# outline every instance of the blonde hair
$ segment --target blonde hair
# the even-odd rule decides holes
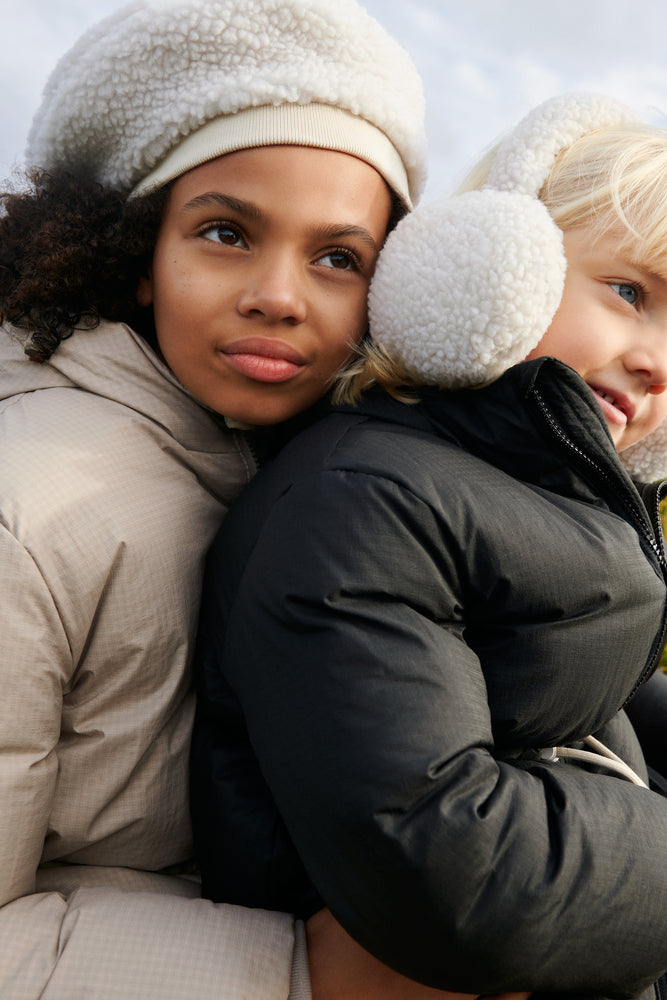
[[[558,227],[564,231],[579,227],[590,228],[592,240],[613,231],[619,230],[618,251],[633,261],[659,274],[667,276],[667,129],[642,123],[600,128],[583,136],[558,154],[539,195]],[[365,390],[376,384],[401,399],[400,386],[416,386],[416,381],[382,348],[367,337],[357,348],[357,356],[335,381],[334,400],[340,402],[356,402]],[[481,188],[486,181],[497,150],[497,145],[485,154],[458,189],[457,194]]]

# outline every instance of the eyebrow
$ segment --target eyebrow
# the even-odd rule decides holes
[[[321,227],[318,231],[323,239],[334,241],[337,239],[348,237],[355,237],[360,239],[369,246],[374,253],[379,253],[380,248],[369,232],[363,227],[351,225],[333,225]]]
[[[622,265],[632,268],[646,280],[663,284],[667,284],[667,269],[661,272],[648,265],[644,264],[640,261],[632,259],[630,256],[619,258]]]
[[[229,210],[256,221],[260,221],[265,218],[265,213],[253,203],[218,192],[209,192],[198,196],[187,202],[182,209],[184,213],[208,207],[216,207]],[[331,242],[348,237],[358,238],[370,248],[374,254],[378,254],[380,249],[377,243],[370,233],[364,227],[346,224],[334,224],[317,227],[315,231],[318,237],[327,242]]]
[[[209,192],[198,196],[187,202],[182,209],[183,213],[207,207],[218,207],[230,210],[253,219],[261,220],[264,216],[261,210],[252,203],[218,192]]]
[[[637,265],[638,269],[643,272],[645,276],[652,280],[663,284],[663,285],[667,284],[667,269],[662,271],[655,270],[643,265]]]

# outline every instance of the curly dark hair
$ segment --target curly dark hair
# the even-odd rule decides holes
[[[46,361],[61,342],[79,328],[92,329],[103,319],[126,322],[154,344],[153,308],[140,308],[136,301],[136,289],[151,260],[169,188],[163,188],[153,194],[128,201],[126,194],[69,174],[31,170],[13,189],[0,193],[0,318],[29,333],[24,350],[33,361]]]
[[[0,320],[27,332],[24,351],[33,361],[46,362],[61,342],[78,329],[93,329],[102,319],[125,322],[156,348],[157,341],[152,307],[139,307],[135,292],[151,261],[171,183],[148,195],[128,200],[126,194],[72,174],[35,169],[20,177],[16,187],[0,193]],[[392,210],[387,232],[391,231],[407,210],[392,192]]]

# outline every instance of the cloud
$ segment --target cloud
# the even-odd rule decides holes
[[[3,55],[0,67],[0,90],[5,96],[0,117],[0,174],[4,175],[21,163],[29,124],[37,107],[48,76],[56,62],[88,26],[121,6],[118,0],[90,0],[86,2],[74,0],[14,0],[4,4],[2,15]]]
[[[667,34],[667,7],[662,0],[645,0],[632,4],[619,0],[518,0],[503,5],[493,0],[361,0],[367,8],[411,53],[425,81],[431,174],[426,197],[449,192],[484,148],[542,99],[567,90],[593,90],[619,98],[660,123],[667,122],[667,78],[663,41]],[[41,90],[56,60],[88,26],[122,5],[116,0],[16,0],[3,11],[3,59],[0,65],[0,88],[12,98],[4,101],[0,126],[0,173],[6,174],[21,157],[30,120],[39,102]]]

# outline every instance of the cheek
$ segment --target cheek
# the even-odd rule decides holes
[[[585,366],[587,337],[580,334],[580,324],[563,313],[557,314],[552,323],[535,348],[526,357],[525,361],[546,356],[556,357],[579,372]]]
[[[164,261],[156,271],[152,282],[154,319],[158,344],[167,361],[169,354],[176,352],[189,341],[191,327],[197,323],[197,307],[199,300],[193,293],[180,269],[165,266]]]
[[[345,343],[359,343],[365,334],[368,327],[368,282],[362,292],[355,297],[352,303],[348,303],[345,311],[343,320],[340,329],[345,328],[346,330]]]
[[[354,346],[361,341],[367,331],[367,287],[348,291],[344,294],[336,293],[311,298],[311,309],[312,333],[316,338],[320,365],[327,364],[334,369],[351,356]]]
[[[180,326],[179,317],[172,307],[168,299],[159,295],[154,298],[154,318],[157,340],[161,351],[168,363],[171,355],[178,346],[178,341],[174,332],[176,328]]]
[[[644,439],[655,431],[667,418],[667,392],[652,398],[652,405],[643,420],[637,419],[632,423],[629,433],[625,434],[616,446],[619,453]]]
[[[649,433],[654,430],[667,419],[667,391],[666,391],[655,397],[655,406],[652,415],[652,427],[645,433]]]
[[[181,309],[184,303],[192,302],[200,292],[195,286],[196,272],[191,260],[189,251],[184,251],[175,240],[165,237],[157,243],[154,254],[151,275],[153,302],[155,309],[168,317],[169,313]]]
[[[541,357],[548,356],[552,356],[561,357],[564,347],[564,338],[562,335],[562,329],[563,325],[557,312],[551,325],[543,335],[534,349],[529,352],[524,360],[530,360]]]
[[[167,365],[180,381],[189,388],[192,376],[201,362],[201,341],[197,334],[199,327],[196,316],[183,303],[177,294],[171,293],[155,297],[154,308],[154,319],[157,343],[161,354]]]
[[[328,353],[332,360],[332,366],[337,367],[346,362],[353,356],[355,346],[359,344],[367,332],[368,324],[366,304],[365,300],[353,310],[347,312],[341,317],[341,321],[336,327],[330,340]]]
[[[572,276],[568,271],[561,300],[548,327],[536,347],[527,356],[526,360],[547,356],[555,357],[577,370],[584,363],[586,350],[585,346],[590,339],[590,324],[588,303],[578,292]]]

